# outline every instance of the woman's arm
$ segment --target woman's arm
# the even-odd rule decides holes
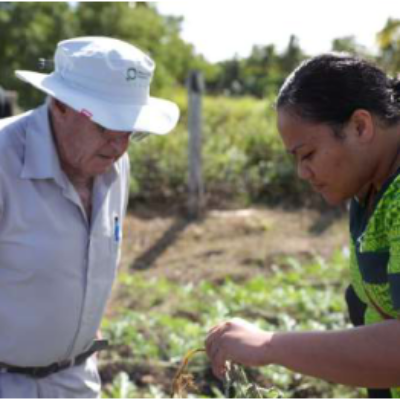
[[[297,372],[337,383],[353,386],[381,388],[400,386],[400,321],[396,320],[387,321],[373,325],[338,331],[274,333],[263,331],[242,320],[235,319],[231,321],[221,324],[211,330],[206,340],[207,353],[210,358],[214,372],[217,376],[222,377],[225,369],[225,361],[230,360],[234,362],[249,366],[258,366],[272,364],[280,365]]]

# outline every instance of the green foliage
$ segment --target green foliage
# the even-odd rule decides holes
[[[24,108],[32,108],[40,103],[44,97],[38,92],[14,78],[14,69],[37,70],[38,58],[52,58],[56,44],[61,40],[84,35],[98,35],[115,37],[135,44],[151,55],[158,65],[153,84],[153,93],[173,94],[179,87],[184,86],[188,74],[191,69],[201,70],[205,76],[206,86],[210,94],[237,96],[249,95],[259,98],[267,98],[276,92],[289,73],[306,57],[295,35],[290,37],[287,47],[280,55],[273,44],[269,44],[254,46],[249,57],[240,59],[236,57],[216,64],[211,64],[201,55],[196,54],[195,47],[181,38],[182,17],[164,16],[158,12],[156,3],[136,2],[12,2],[2,2],[0,9],[0,30],[2,34],[2,45],[0,49],[0,85],[20,93],[20,105]],[[387,70],[394,73],[400,70],[399,47],[399,21],[389,19],[386,25],[378,35],[379,53],[377,59]],[[366,49],[356,43],[354,37],[346,37],[333,40],[333,50],[348,51],[368,57]]]
[[[123,352],[127,373],[131,364],[131,380],[138,367],[155,360],[169,364],[167,379],[171,384],[174,370],[178,369],[179,361],[188,350],[202,347],[207,331],[218,322],[233,317],[240,317],[251,321],[264,329],[273,331],[341,329],[347,327],[343,294],[348,281],[347,259],[343,252],[339,252],[328,262],[320,258],[303,265],[293,258],[284,258],[274,265],[270,275],[259,275],[245,282],[237,283],[228,279],[218,285],[205,281],[198,284],[180,285],[166,279],[143,279],[139,275],[121,274],[119,283],[121,296],[132,299],[130,308],[121,308],[112,320],[106,320],[103,328],[104,334],[110,339],[116,350]],[[353,397],[360,394],[356,390],[306,377],[275,366],[268,366],[258,369],[247,369],[248,381],[253,383],[259,388],[275,388],[263,397],[276,397],[281,391],[287,397]],[[223,390],[210,378],[208,361],[199,354],[191,364],[190,371],[199,385],[199,394],[223,396]],[[119,361],[114,352],[103,361],[103,372]],[[146,396],[146,387],[141,388],[141,396]],[[161,390],[167,394],[170,388],[166,386]],[[106,390],[112,384],[111,380],[106,383]],[[156,369],[152,374],[157,375]]]
[[[356,55],[368,57],[368,53],[366,48],[365,47],[358,44],[356,40],[355,36],[345,36],[345,37],[334,39],[332,43],[332,50],[338,52],[345,52]]]
[[[225,398],[232,398],[231,394],[232,390],[234,394],[234,398],[281,398],[286,397],[281,391],[273,387],[267,389],[260,386],[254,383],[250,382],[244,369],[237,365],[229,363],[227,372],[225,378]]]
[[[276,92],[279,88],[288,74],[306,57],[299,45],[298,39],[292,34],[287,47],[281,55],[277,53],[274,45],[258,46],[254,46],[250,55],[248,58],[240,59],[236,58],[219,63],[220,72],[212,77],[208,77],[208,86],[213,93],[223,93],[226,95],[237,96],[250,95],[259,98],[264,98]]]
[[[52,59],[56,45],[61,40],[74,36],[76,29],[76,21],[70,8],[66,2],[7,2],[0,9],[0,30],[1,34],[0,59],[0,85],[6,88],[18,91],[20,104],[24,109],[39,104],[43,101],[44,97],[42,93],[17,79],[14,75],[14,70],[20,69],[38,71],[38,64],[39,58]]]
[[[219,67],[207,63],[203,57],[196,55],[193,45],[185,42],[180,36],[182,18],[161,16],[153,3],[103,2],[80,2],[73,4],[68,3],[46,2],[28,3],[9,2],[1,4],[0,13],[0,32],[2,32],[2,45],[0,49],[0,84],[7,89],[19,91],[19,104],[24,108],[33,108],[43,101],[43,95],[38,90],[31,88],[14,77],[14,69],[20,69],[38,71],[38,58],[52,59],[57,43],[62,40],[80,36],[109,36],[130,42],[151,55],[156,62],[157,68],[152,87],[153,95],[161,92],[170,93],[183,85],[189,70],[194,68],[201,69],[208,76],[214,76]]]
[[[134,398],[137,391],[136,385],[130,381],[129,376],[124,372],[122,372],[117,375],[112,384],[108,387],[107,394],[107,398],[120,398],[118,399],[127,398]]]
[[[247,203],[255,201],[273,203],[284,201],[298,202],[304,195],[310,193],[306,185],[297,178],[293,162],[284,150],[276,128],[275,114],[271,100],[257,100],[248,96],[236,99],[206,96],[203,102],[202,153],[203,175],[207,197],[211,204],[229,201]],[[183,91],[178,93],[174,99],[181,107],[182,115],[181,120],[176,130],[166,137],[151,137],[144,142],[132,145],[129,150],[132,166],[131,194],[133,198],[145,200],[165,198],[183,199],[186,192],[188,164],[187,151],[188,143],[186,95]]]
[[[84,36],[89,35],[99,35],[115,37],[133,43],[153,57],[157,64],[157,70],[153,83],[153,92],[155,93],[166,87],[173,88],[179,84],[184,84],[188,71],[193,68],[202,68],[207,69],[206,63],[202,58],[195,55],[193,46],[183,41],[180,36],[182,18],[161,16],[157,11],[153,3],[99,2],[81,2],[75,11],[79,25],[78,34]]]
[[[392,19],[389,18],[385,26],[377,35],[377,39],[380,51],[379,61],[387,71],[395,75],[399,74],[400,68],[400,20]]]
[[[113,398],[117,399],[134,398],[164,398],[168,396],[163,392],[158,386],[154,385],[149,385],[145,393],[130,379],[129,375],[125,372],[120,372],[113,380],[112,384],[108,385],[106,389],[102,391],[102,398]]]

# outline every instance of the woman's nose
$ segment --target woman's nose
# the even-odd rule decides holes
[[[297,173],[300,179],[306,180],[310,180],[313,175],[313,174],[309,166],[305,163],[301,161],[297,163]]]

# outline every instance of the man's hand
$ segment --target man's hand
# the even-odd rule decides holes
[[[273,337],[273,333],[264,331],[253,325],[241,319],[236,318],[220,324],[211,329],[208,334],[206,340],[206,351],[211,362],[213,371],[216,376],[222,379],[226,370],[226,361],[230,361],[247,366],[259,366],[268,364],[272,362],[270,351],[270,344]]]

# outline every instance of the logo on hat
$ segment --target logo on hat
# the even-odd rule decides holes
[[[137,75],[137,72],[135,68],[130,68],[127,70],[126,79],[128,81],[135,80]]]
[[[85,109],[81,109],[80,112],[80,114],[86,117],[91,118],[93,117],[93,115],[89,110]]]

